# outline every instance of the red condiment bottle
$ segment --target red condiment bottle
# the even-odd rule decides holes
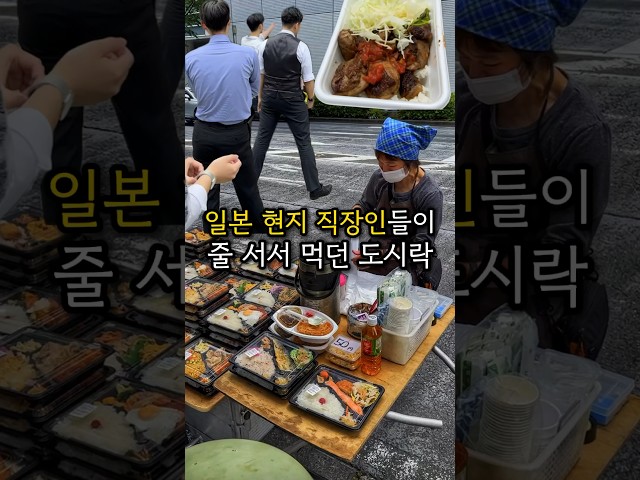
[[[367,323],[362,332],[361,349],[361,356],[362,360],[361,367],[361,371],[366,374],[372,376],[376,375],[381,371],[382,351],[382,327],[378,325],[376,316],[369,316]]]

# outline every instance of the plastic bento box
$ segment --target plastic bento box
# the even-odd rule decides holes
[[[236,275],[229,275],[221,279],[220,282],[224,283],[230,288],[229,293],[234,297],[240,297],[254,288],[261,282],[258,281],[240,277]]]
[[[50,415],[58,413],[98,386],[103,385],[108,377],[113,373],[113,369],[107,367],[103,367],[92,371],[80,377],[61,392],[51,396],[43,401],[32,402],[24,401],[18,398],[15,399],[4,397],[0,400],[0,411],[13,416],[20,416],[25,419],[35,423],[44,423]]]
[[[201,248],[211,243],[213,237],[199,228],[195,228],[185,233],[185,241],[188,247],[196,249]]]
[[[12,292],[0,301],[0,316],[2,320],[0,324],[0,333],[9,334],[25,327],[32,327],[50,331],[57,330],[64,327],[77,317],[64,310],[58,297],[53,293],[31,287],[23,287]]]
[[[16,479],[24,475],[35,467],[35,459],[30,455],[1,446],[0,449],[0,478],[2,479],[11,480]]]
[[[144,295],[134,297],[130,306],[138,312],[160,319],[176,323],[180,323],[184,321],[184,310],[177,308],[174,302],[174,294],[164,292],[159,288],[152,290]]]
[[[93,372],[72,384],[46,403],[44,402],[32,404],[28,410],[19,415],[4,409],[0,410],[0,427],[23,434],[28,434],[32,437],[44,438],[41,429],[43,424],[49,421],[65,409],[104,384],[109,376],[113,373],[113,369],[102,368]],[[2,407],[6,406],[2,401]]]
[[[295,288],[279,283],[271,281],[262,281],[259,285],[248,292],[242,298],[246,301],[254,303],[275,309],[281,308],[282,306],[294,304],[298,303],[300,298],[299,294]]]
[[[230,361],[232,365],[231,371],[250,380],[268,390],[272,391],[278,395],[284,397],[289,394],[296,384],[313,370],[316,357],[315,353],[286,340],[280,339],[270,334],[265,333],[252,342],[234,356]]]
[[[184,333],[184,341],[185,345],[200,337],[201,335],[200,331],[196,329],[189,327],[185,326]]]
[[[207,317],[231,300],[231,295],[226,294],[217,299],[212,303],[205,308],[201,309],[195,309],[185,306],[184,319],[190,321],[199,325],[203,327],[207,325],[205,319]]]
[[[120,475],[127,476],[133,472],[150,468],[161,462],[177,442],[181,442],[184,429],[184,399],[182,395],[177,395],[122,378],[118,378],[99,391],[91,395],[62,414],[45,426],[45,430],[57,438],[56,450],[67,457],[76,458],[89,463],[98,464]]]
[[[236,257],[232,263],[232,270],[238,273],[261,277],[266,277],[271,279],[275,278],[278,273],[279,269],[283,267],[283,262],[277,259],[272,260],[266,264],[265,268],[261,268],[257,262],[250,261],[242,262],[241,259]]]
[[[116,373],[128,372],[148,364],[176,343],[176,339],[160,335],[150,333],[144,330],[130,327],[114,322],[106,322],[83,337],[89,341],[112,347],[116,351],[105,361],[105,365],[115,368]]]
[[[242,299],[234,299],[229,302],[206,317],[206,321],[212,331],[221,333],[232,338],[243,340],[249,339],[256,335],[264,326],[265,322],[270,318],[273,312],[270,308],[241,300]]]
[[[444,27],[441,0],[415,0],[410,2],[430,9],[430,21],[433,38],[430,45],[430,51],[426,68],[421,71],[427,75],[419,79],[427,98],[419,97],[409,101],[405,99],[388,99],[367,98],[363,92],[360,96],[346,96],[334,94],[332,88],[332,80],[337,69],[344,59],[339,49],[338,38],[342,29],[348,29],[351,25],[353,6],[362,0],[344,0],[342,8],[316,79],[315,90],[318,99],[327,104],[333,105],[390,110],[439,110],[444,108],[450,101],[451,92],[444,34]],[[404,10],[406,2],[391,2],[387,0],[369,0],[371,4],[376,3],[383,7],[390,3],[391,10]],[[389,10],[390,14],[397,13]]]
[[[185,265],[185,273],[184,275],[185,281],[188,281],[198,277],[208,279],[215,277],[218,273],[209,265],[203,261],[195,260]]]
[[[614,417],[622,407],[627,400],[633,390],[635,383],[633,379],[606,370],[602,370],[598,380],[601,386],[601,390],[599,395],[591,407],[591,415],[598,424],[607,425]]]
[[[321,364],[313,373],[291,396],[289,400],[292,405],[320,417],[349,430],[359,430],[378,403],[384,392],[384,387],[328,367]]]
[[[55,226],[46,224],[42,216],[31,211],[23,211],[13,216],[6,220],[0,220],[0,249],[10,255],[22,258],[33,258],[46,251],[54,249],[66,236]]]
[[[299,259],[295,259],[291,264],[289,269],[285,268],[284,265],[277,270],[278,279],[284,278],[289,281],[293,281],[295,279],[297,271],[299,267]]]
[[[0,371],[7,372],[0,377],[0,391],[9,395],[18,396],[30,401],[42,401],[55,395],[64,387],[88,372],[101,366],[113,350],[109,347],[32,329],[24,329],[2,339],[0,343]]]
[[[217,300],[229,292],[229,286],[221,283],[203,279],[195,279],[185,284],[185,305],[191,307],[190,311],[205,309]]]
[[[170,350],[166,353],[138,371],[135,375],[135,379],[146,385],[159,388],[180,394],[184,394],[184,384],[185,366],[183,358],[184,350],[184,346],[179,346]]]
[[[193,387],[206,395],[210,395],[215,393],[214,383],[222,374],[226,372],[230,365],[229,360],[234,354],[216,345],[203,338],[200,338],[186,347],[184,357],[184,374],[187,384]]]

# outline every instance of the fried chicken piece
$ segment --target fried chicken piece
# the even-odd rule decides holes
[[[430,50],[429,45],[427,42],[420,40],[415,40],[413,44],[409,44],[404,51],[404,56],[407,63],[406,70],[414,71],[419,70],[425,67],[428,61]]]
[[[409,100],[413,99],[417,96],[422,92],[424,87],[420,82],[415,75],[413,71],[408,71],[401,76],[400,92],[400,96]]]
[[[331,84],[333,92],[338,95],[353,96],[357,96],[366,89],[370,84],[363,79],[366,73],[366,67],[359,57],[356,57],[339,65],[333,77]]]
[[[365,91],[365,92],[369,98],[389,99],[398,93],[400,84],[400,75],[390,61],[381,62],[384,68],[384,72],[380,81],[374,85],[370,85]]]
[[[21,229],[16,225],[12,223],[7,222],[5,223],[0,223],[0,237],[6,240],[13,241],[21,239],[23,237],[23,233]]]
[[[428,45],[430,45],[433,38],[433,36],[430,23],[426,25],[420,26],[415,25],[410,27],[406,32],[413,36],[414,40],[419,40],[427,42]]]
[[[340,30],[338,37],[338,44],[340,51],[342,55],[345,60],[350,60],[354,58],[357,52],[357,48],[358,42],[362,40],[360,36],[355,36],[352,31],[347,29]]]

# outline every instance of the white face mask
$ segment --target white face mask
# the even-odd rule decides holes
[[[396,170],[386,172],[381,170],[382,175],[385,181],[389,183],[397,183],[403,180],[408,174],[407,168],[403,168]]]
[[[531,79],[530,76],[523,84],[518,67],[512,70],[503,74],[485,77],[475,78],[470,78],[465,70],[463,70],[469,89],[473,96],[482,103],[489,105],[493,105],[506,102],[511,100],[528,87]]]

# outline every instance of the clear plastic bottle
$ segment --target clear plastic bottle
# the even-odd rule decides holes
[[[382,327],[377,324],[377,317],[371,314],[368,319],[367,324],[362,332],[361,349],[362,347],[361,356],[362,362],[361,367],[361,371],[366,374],[372,376],[376,375],[381,371],[382,353]]]

